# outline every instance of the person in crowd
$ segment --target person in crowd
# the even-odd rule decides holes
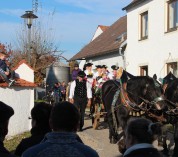
[[[61,93],[60,89],[59,84],[57,81],[54,85],[54,88],[53,86],[52,90],[54,93],[54,103],[56,103],[60,102],[61,97]]]
[[[102,73],[107,75],[108,77],[109,71],[107,70],[107,66],[106,65],[102,65]]]
[[[154,148],[152,144],[155,139],[156,141],[156,137],[161,134],[161,124],[159,123],[152,123],[150,120],[142,118],[136,118],[138,119],[131,120],[128,124],[127,128],[126,129],[126,138],[125,142],[127,150],[125,152],[123,156],[124,157],[161,157],[161,155],[156,148]]]
[[[66,85],[65,81],[63,81],[60,87],[61,93],[61,100],[64,101],[66,100]]]
[[[77,135],[76,133],[79,122],[80,116],[77,108],[72,104],[69,102],[65,101],[55,105],[52,110],[50,118],[50,124],[51,128],[53,131],[52,132],[47,134],[44,139],[41,143],[28,149],[28,150],[23,153],[22,157],[64,157],[62,156],[69,157],[99,157],[99,156],[96,151],[82,143],[77,140]]]
[[[31,111],[31,115],[32,123],[31,136],[28,138],[23,139],[17,147],[14,155],[21,156],[24,151],[33,146],[41,142],[43,139],[46,133],[51,132],[51,130],[49,124],[49,119],[52,107],[51,105],[43,102],[41,103],[39,103],[34,106]]]
[[[10,154],[10,153],[4,146],[3,142],[5,138],[5,137],[8,133],[8,126],[10,118],[14,113],[14,112],[13,108],[12,108],[6,104],[0,101],[0,157],[14,157],[14,156]]]
[[[92,93],[91,86],[88,81],[87,82],[85,78],[86,74],[82,71],[81,70],[78,74],[78,76],[76,80],[71,83],[69,98],[71,103],[75,103],[73,104],[79,109],[80,113],[80,120],[79,131],[82,131],[82,129],[84,125],[84,120],[85,110],[87,105],[87,101],[89,106],[91,103]]]
[[[77,78],[78,72],[82,70],[79,68],[79,64],[77,62],[74,66],[74,69],[72,71],[72,80],[76,80]]]
[[[116,79],[117,75],[117,70],[120,68],[115,65],[113,65],[111,66],[112,72],[111,71],[108,75],[108,78],[112,80],[115,79]]]
[[[103,73],[101,78],[97,81],[97,85],[95,90],[95,94],[100,95],[98,96],[102,97],[102,86],[105,82],[109,80],[106,73]]]
[[[69,97],[70,89],[71,82],[68,82],[66,89],[66,101],[69,101]]]
[[[102,66],[100,65],[96,65],[96,72],[94,74],[94,78],[96,81],[100,79],[101,77],[102,79],[102,73],[103,75],[102,70]]]
[[[85,64],[86,70],[84,71],[86,75],[87,82],[90,84],[91,88],[93,88],[95,83],[94,78],[94,71],[92,69],[93,63],[87,63]]]
[[[86,66],[86,70],[84,71],[88,79],[89,78],[93,78],[94,73],[92,69],[92,67],[93,63],[88,63],[84,66]]]
[[[0,76],[7,82],[9,87],[13,85],[15,82],[14,78],[15,74],[15,73],[14,71],[10,71],[9,67],[6,62],[7,56],[8,55],[4,52],[0,52]]]
[[[84,72],[86,69],[86,64],[84,64],[83,69]]]

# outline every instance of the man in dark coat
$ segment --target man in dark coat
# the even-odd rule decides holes
[[[5,137],[8,133],[8,126],[10,117],[14,114],[14,110],[11,107],[0,101],[0,157],[14,157],[14,156],[10,154],[10,153],[4,146],[3,142],[5,138]]]
[[[88,104],[91,104],[92,92],[91,88],[91,84],[85,79],[86,75],[83,71],[80,71],[78,74],[78,76],[76,80],[71,83],[70,89],[70,93],[69,98],[71,103],[75,103],[74,104],[78,109],[80,112],[80,122],[79,131],[82,131],[82,127],[84,126],[84,119],[85,111],[87,104],[88,101]]]

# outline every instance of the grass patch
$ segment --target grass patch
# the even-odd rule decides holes
[[[6,139],[4,142],[4,144],[7,149],[8,150],[13,153],[18,145],[21,141],[23,139],[27,137],[30,137],[31,133],[30,135],[30,132],[23,132],[25,133],[21,134],[15,136],[10,139]]]
[[[45,102],[44,100],[39,100],[41,99],[33,101],[36,103]]]

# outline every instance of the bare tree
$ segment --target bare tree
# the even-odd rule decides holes
[[[27,27],[25,21],[22,25],[21,28],[17,31],[17,35],[16,40],[17,50],[14,51],[12,61],[14,65],[18,62],[23,59],[25,59],[35,71],[35,82],[40,83],[43,79],[45,74],[45,70],[47,66],[48,66],[55,61],[61,58],[63,53],[62,51],[58,50],[57,46],[55,45],[54,34],[55,34],[52,23],[53,18],[55,11],[52,12],[47,15],[44,16],[46,16],[48,20],[44,21],[38,14],[39,19],[35,20],[31,28],[30,39],[30,44],[28,38],[29,28]]]

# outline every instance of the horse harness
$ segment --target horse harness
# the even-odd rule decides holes
[[[152,101],[151,102],[147,100],[140,96],[137,97],[143,101],[139,104],[136,104],[130,97],[129,99],[128,93],[134,95],[132,92],[126,90],[127,83],[122,84],[121,80],[119,80],[121,86],[120,86],[114,82],[116,81],[113,80],[114,84],[118,87],[119,87],[117,91],[115,93],[113,101],[111,107],[111,112],[113,116],[114,112],[118,110],[121,105],[122,104],[123,105],[129,110],[129,115],[134,117],[138,117],[144,115],[146,113],[151,117],[155,118],[160,121],[165,121],[165,118],[162,116],[164,115],[158,116],[150,112],[150,108],[151,109],[154,104],[158,110],[161,110],[161,108],[157,105],[156,104],[161,101],[165,100],[163,96],[158,97],[156,98]],[[118,104],[120,105],[116,105],[117,99],[118,101],[118,99],[119,94],[121,98],[121,104]],[[146,85],[146,91],[148,86],[149,85]],[[149,108],[148,105],[151,105]],[[109,111],[108,115],[110,113]]]

